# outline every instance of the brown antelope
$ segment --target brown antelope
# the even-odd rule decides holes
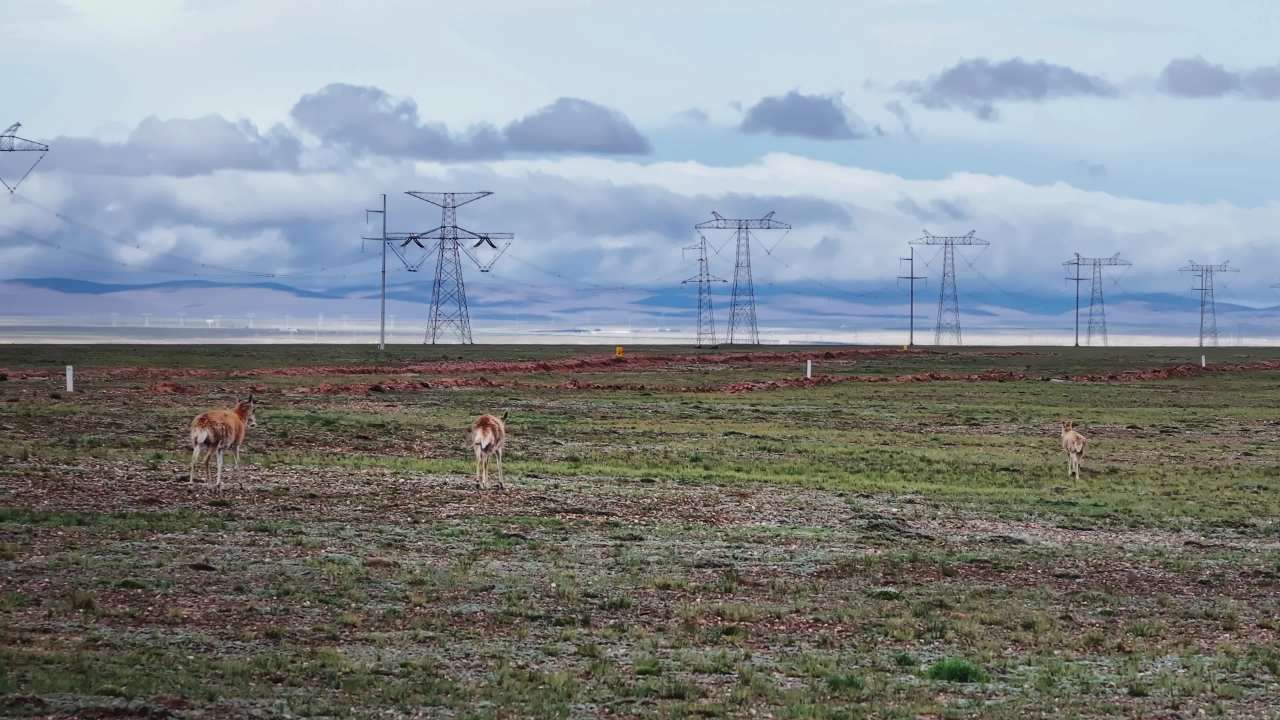
[[[506,437],[505,422],[508,412],[504,412],[501,418],[486,414],[479,417],[472,423],[468,436],[475,455],[476,463],[476,486],[482,490],[488,482],[488,460],[496,454],[498,475],[497,488],[504,489],[502,467],[503,453]]]
[[[1074,475],[1077,481],[1080,477],[1080,462],[1084,455],[1087,442],[1086,438],[1073,428],[1073,422],[1069,420],[1062,423],[1061,441],[1063,449],[1067,454],[1069,466],[1069,477]]]
[[[233,409],[218,409],[205,412],[197,416],[191,423],[190,436],[193,452],[189,477],[194,483],[196,466],[202,452],[205,453],[204,463],[207,481],[209,474],[209,463],[212,456],[216,454],[217,464],[216,488],[222,490],[223,453],[230,448],[234,451],[235,469],[238,475],[242,447],[247,427],[256,427],[254,398],[251,393],[248,399],[237,403]]]

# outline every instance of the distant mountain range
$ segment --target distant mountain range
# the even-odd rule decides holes
[[[338,286],[324,289],[302,288],[280,282],[221,282],[195,279],[133,284],[97,282],[70,278],[15,278],[0,282],[74,295],[102,295],[148,291],[171,292],[224,288],[265,290],[305,299],[377,299],[379,286],[368,284]],[[755,288],[758,301],[771,297],[790,296],[825,298],[850,304],[896,306],[906,303],[905,291],[881,288],[866,290],[853,286],[847,291],[805,282],[763,283]],[[978,306],[995,306],[1032,314],[1053,315],[1070,312],[1074,307],[1074,296],[978,290],[960,293],[965,312],[979,313]],[[1199,299],[1192,294],[1151,293],[1114,293],[1107,296],[1108,305],[1139,303],[1153,310],[1199,311]],[[628,293],[643,295],[629,300],[629,304],[644,307],[676,307],[687,305],[695,296],[690,286],[629,288]],[[423,283],[388,283],[388,298],[407,303],[429,303],[431,295]],[[1218,313],[1249,313],[1278,311],[1280,305],[1259,309],[1218,300]],[[487,286],[473,284],[470,288],[470,303],[485,306]],[[916,291],[917,309],[926,310],[936,301],[936,292]],[[579,298],[611,294],[614,290],[574,289]],[[728,301],[728,289],[722,289],[715,296]],[[537,297],[537,289],[525,286],[524,292]],[[547,285],[547,291],[565,289]],[[1089,304],[1086,296],[1081,302],[1082,308]]]
[[[145,283],[118,283],[47,277],[0,280],[0,324],[14,329],[0,341],[55,327],[91,327],[110,335],[114,328],[256,329],[289,332],[367,332],[376,330],[379,304],[377,283],[304,288],[276,279],[229,282],[195,279]],[[529,284],[491,275],[467,283],[474,330],[502,336],[539,336],[561,333],[645,333],[659,337],[689,338],[697,321],[696,289],[690,286],[599,288]],[[756,294],[762,336],[824,340],[841,339],[847,342],[898,342],[907,324],[905,291],[889,286],[850,285],[846,290],[821,281],[758,284]],[[1067,291],[1038,293],[1001,291],[988,287],[959,288],[965,339],[983,337],[989,342],[1062,342],[1073,332],[1075,296]],[[1199,329],[1199,300],[1193,293],[1114,293],[1107,296],[1107,324],[1112,338],[1138,343],[1194,339]],[[1258,308],[1222,301],[1217,304],[1219,335],[1257,343],[1280,342],[1280,306]],[[432,287],[426,281],[388,283],[388,317],[404,332],[424,326]],[[936,288],[916,292],[916,333],[931,334],[937,307]],[[714,296],[718,326],[723,333],[730,300],[728,287],[719,286]],[[1081,333],[1088,327],[1088,297],[1082,297]]]

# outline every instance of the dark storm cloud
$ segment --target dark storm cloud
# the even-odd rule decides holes
[[[710,117],[707,111],[697,107],[693,107],[676,114],[675,118],[680,121],[696,124],[705,124],[710,121]]]
[[[564,237],[591,238],[614,236],[654,235],[677,241],[685,241],[694,236],[693,225],[711,219],[713,209],[726,217],[758,217],[775,210],[778,219],[796,226],[826,224],[841,228],[851,228],[854,219],[843,205],[812,197],[736,194],[682,195],[658,186],[641,184],[618,184],[596,181],[572,180],[559,176],[541,173],[515,178],[480,171],[455,174],[451,181],[459,185],[493,188],[502,201],[487,209],[477,208],[476,213],[484,212],[496,231],[520,226],[524,237],[554,241]]]
[[[291,110],[291,116],[298,125],[326,142],[345,147],[354,152],[451,160],[473,159],[499,156],[503,149],[503,142],[497,130],[489,126],[476,126],[463,136],[452,135],[443,125],[426,123],[420,118],[416,103],[409,99],[396,100],[380,88],[336,83],[301,98]]]
[[[910,114],[904,105],[896,99],[885,104],[885,108],[897,118],[901,126],[902,131],[904,135],[914,141],[919,139],[915,131]]]
[[[1109,169],[1106,164],[1099,162],[1080,160],[1077,165],[1084,173],[1093,178],[1102,178],[1109,176]]]
[[[842,140],[862,138],[868,135],[863,122],[846,108],[839,95],[806,95],[794,90],[784,95],[765,97],[747,110],[739,129],[747,133],[769,133],[774,135],[797,136],[823,140]]]
[[[966,59],[923,81],[900,83],[897,89],[910,95],[921,105],[935,109],[958,108],[971,112],[980,119],[991,121],[997,118],[996,102],[1039,102],[1055,98],[1074,97],[1115,97],[1119,90],[1103,78],[1082,73],[1066,66],[1039,61],[1028,61],[1018,58],[995,62],[985,58]]]
[[[934,199],[923,205],[910,197],[903,196],[894,205],[896,209],[921,221],[926,222],[961,221],[971,219],[971,214],[960,202],[941,199]]]
[[[651,149],[648,140],[638,132],[627,118],[619,112],[585,100],[562,97],[550,105],[508,125],[503,133],[511,150],[539,152],[569,152],[607,154],[647,154]]]
[[[219,115],[209,115],[201,118],[163,120],[153,117],[143,120],[124,142],[104,142],[89,138],[59,137],[49,142],[54,150],[47,159],[48,167],[93,174],[140,175],[157,174],[177,176],[199,175],[222,169],[265,170],[296,170],[302,145],[291,132],[279,124],[264,134],[248,120],[233,122]]]
[[[496,158],[509,151],[546,152],[551,153],[644,154],[650,151],[649,143],[621,113],[585,100],[564,97],[508,125],[501,131],[489,125],[476,125],[463,135],[452,134],[444,125],[425,122],[420,116],[416,103],[409,99],[395,99],[380,88],[342,84],[333,84],[300,99],[290,113],[298,125],[327,143],[345,147],[354,152],[442,160],[462,160]]]
[[[1159,76],[1158,86],[1161,91],[1171,96],[1183,98],[1214,98],[1232,95],[1264,100],[1280,100],[1280,65],[1266,66],[1238,71],[1230,70],[1221,65],[1211,63],[1200,57],[1175,59],[1168,63]]]

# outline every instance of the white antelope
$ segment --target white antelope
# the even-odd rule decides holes
[[[476,486],[482,490],[488,482],[488,460],[496,454],[498,475],[497,489],[504,489],[502,468],[503,452],[506,438],[505,421],[508,413],[504,412],[501,418],[486,414],[479,417],[472,423],[468,435],[476,460]]]
[[[217,409],[201,413],[191,422],[190,439],[193,449],[190,473],[191,482],[195,480],[195,469],[201,454],[205,453],[204,461],[206,480],[208,480],[210,458],[216,454],[217,463],[216,488],[222,490],[223,455],[226,450],[232,449],[235,457],[235,471],[239,472],[241,451],[247,428],[256,426],[254,399],[252,393],[247,400],[238,402],[233,409]]]
[[[1069,466],[1068,477],[1074,476],[1077,481],[1080,477],[1080,462],[1084,455],[1087,442],[1086,438],[1073,428],[1073,422],[1068,420],[1062,423],[1061,441],[1063,449],[1067,454]]]

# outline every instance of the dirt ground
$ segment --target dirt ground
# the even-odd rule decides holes
[[[0,350],[0,545],[0,715],[26,717],[476,717],[1103,718],[1280,717],[1280,417],[1280,359],[1264,351],[1241,353],[1202,369],[1174,351],[1114,351],[1102,357],[1052,349],[935,352],[877,348],[717,354],[639,349],[620,362],[601,349],[554,351],[494,347],[458,357],[306,365],[265,347],[227,360],[184,348],[77,357],[80,392],[60,390],[59,362]],[[184,428],[194,413],[253,392],[262,399],[244,467],[221,493],[187,479]],[[476,412],[510,410],[507,491],[476,490],[461,433]],[[1055,428],[1063,417],[1075,418],[1091,441],[1082,481],[1067,480]],[[806,358],[823,370],[814,380],[801,377]]]

